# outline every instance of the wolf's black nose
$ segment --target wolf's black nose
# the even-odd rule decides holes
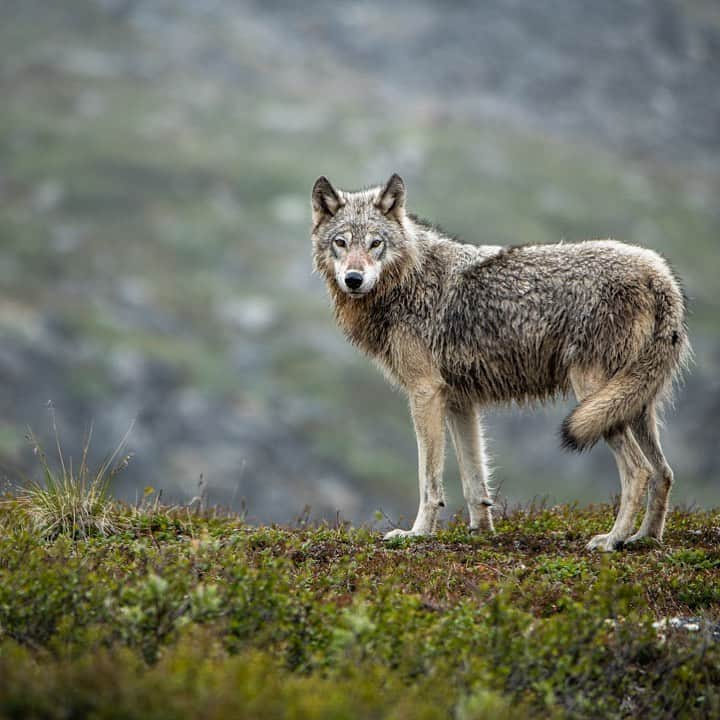
[[[363,281],[363,276],[361,272],[355,271],[348,271],[345,276],[345,282],[348,287],[352,290],[356,290],[362,285]]]

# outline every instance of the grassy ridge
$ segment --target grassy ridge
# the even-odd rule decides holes
[[[601,556],[583,550],[588,537],[610,525],[612,510],[609,506],[536,508],[502,513],[495,537],[469,535],[462,523],[452,523],[433,540],[384,544],[372,529],[324,526],[308,528],[248,527],[238,520],[184,510],[122,509],[118,533],[77,542],[65,536],[42,541],[20,503],[9,499],[0,512],[0,717],[261,717],[265,718],[404,717],[716,717],[720,709],[720,646],[708,629],[720,611],[718,512],[672,512],[665,546]],[[652,626],[653,622],[676,614],[702,618],[697,632]]]

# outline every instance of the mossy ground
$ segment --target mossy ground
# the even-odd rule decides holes
[[[79,542],[64,536],[45,542],[32,531],[21,506],[11,499],[0,512],[0,717],[311,718],[715,717],[720,713],[720,647],[707,628],[720,617],[720,513],[675,510],[669,518],[665,544],[603,556],[585,551],[587,538],[611,525],[613,507],[539,507],[499,512],[495,536],[471,536],[461,522],[452,522],[433,539],[384,544],[378,530],[345,526],[251,527],[236,518],[181,509],[122,509],[122,532]],[[653,628],[654,621],[678,615],[701,618],[698,631]]]

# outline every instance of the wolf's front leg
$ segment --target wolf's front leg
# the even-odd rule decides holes
[[[420,536],[432,534],[436,528],[439,510],[445,503],[442,479],[445,445],[445,398],[441,389],[431,385],[415,392],[410,396],[410,406],[416,434],[418,447],[419,477],[419,489],[420,499],[418,513],[412,528],[408,531],[397,529],[386,534],[385,539],[407,536]]]
[[[476,408],[469,404],[461,407],[454,406],[448,410],[448,424],[456,453],[461,476],[464,497],[468,506],[470,526],[471,531],[483,530],[490,532],[494,531],[491,509],[492,503],[487,482],[488,471],[480,420]]]

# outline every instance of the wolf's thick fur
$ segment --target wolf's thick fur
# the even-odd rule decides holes
[[[446,421],[457,452],[472,528],[492,529],[486,463],[478,415],[481,408],[492,403],[543,401],[575,391],[579,403],[560,428],[564,447],[583,451],[604,437],[616,456],[621,478],[621,506],[612,532],[591,539],[589,547],[610,550],[646,535],[661,540],[672,476],[658,441],[656,413],[690,351],[684,319],[684,298],[678,283],[664,260],[653,251],[608,240],[517,247],[475,246],[457,242],[405,211],[405,185],[395,174],[385,186],[357,192],[338,191],[323,176],[312,189],[314,266],[326,278],[339,324],[349,339],[379,363],[391,380],[407,391],[419,445],[420,509],[412,530],[388,533],[422,535],[434,531],[439,507],[443,506],[442,470]],[[647,510],[640,530],[631,537],[637,510],[649,481]]]

